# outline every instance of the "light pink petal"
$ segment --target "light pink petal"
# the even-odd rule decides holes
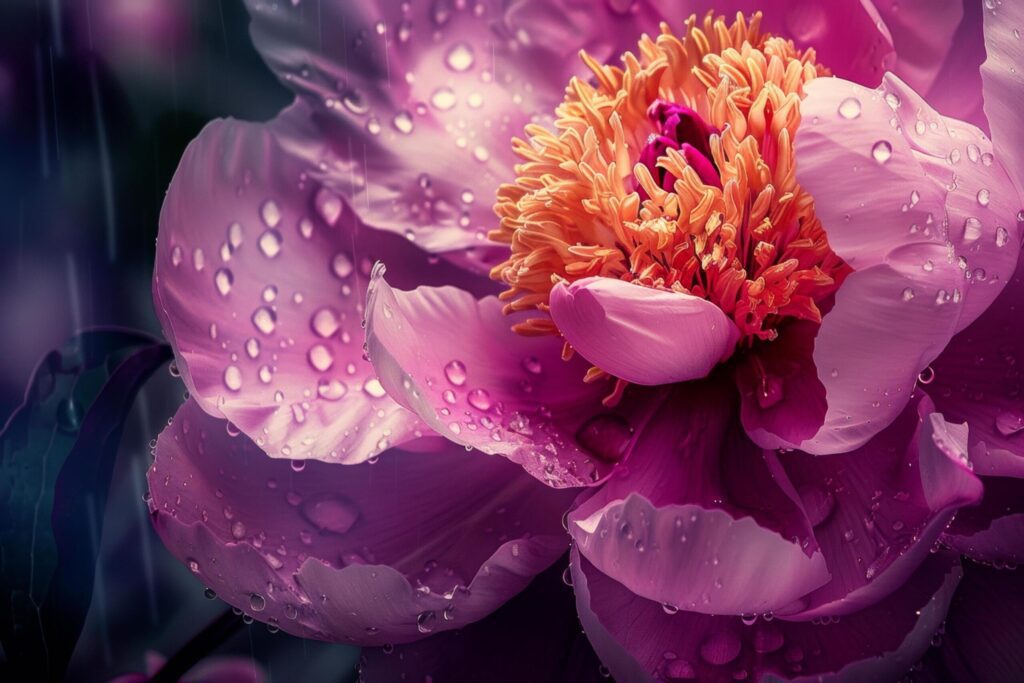
[[[651,289],[612,278],[590,277],[569,284],[559,283],[551,291],[550,314],[559,330],[576,351],[592,364],[615,377],[640,385],[659,385],[698,379],[707,375],[718,363],[731,355],[739,336],[737,327],[717,306],[706,300],[683,293]]]
[[[824,558],[814,545],[809,521],[774,456],[753,445],[736,425],[734,402],[709,382],[685,385],[668,398],[639,434],[638,443],[621,470],[597,491],[584,493],[569,516],[569,529],[581,553],[600,570],[640,596],[680,609],[707,614],[763,613],[783,608],[829,580]]]
[[[783,618],[799,620],[851,614],[876,603],[903,585],[922,563],[960,507],[976,504],[982,497],[982,483],[970,472],[966,450],[966,427],[945,422],[927,397],[919,397],[907,406],[896,421],[861,448],[851,453],[819,456],[796,452],[779,456],[786,471],[800,495],[815,524],[814,532],[833,579],[801,600],[800,611]]]
[[[1021,96],[1024,91],[1024,6],[1018,2],[987,3],[984,12],[984,32],[987,57],[981,68],[985,111],[999,160],[1009,175],[1019,194],[1011,201],[1019,210],[1024,204],[1021,199],[1024,195],[1024,115],[1021,111]]]
[[[513,332],[510,326],[523,319],[524,315],[503,316],[501,303],[492,296],[479,300],[459,289],[421,287],[409,292],[392,289],[385,280],[382,267],[375,270],[368,297],[366,330],[369,355],[387,392],[398,402],[414,412],[437,433],[460,444],[507,457],[552,486],[590,486],[605,477],[628,450],[636,421],[628,415],[618,415],[602,407],[600,399],[610,391],[608,383],[586,384],[582,381],[588,365],[582,360],[561,361],[561,342],[553,337],[526,337]],[[634,408],[638,402],[625,402],[627,408]]]
[[[498,224],[492,209],[499,184],[514,179],[512,141],[531,120],[550,123],[568,80],[564,65],[543,64],[525,34],[517,35],[506,25],[501,3],[414,2],[410,3],[337,0],[275,4],[250,0],[251,31],[256,47],[284,84],[310,104],[326,148],[309,153],[313,176],[338,192],[369,226],[407,236],[429,252],[455,254],[464,265],[483,272],[501,258],[497,247],[485,241],[485,233]],[[570,67],[580,72],[584,65],[574,56]],[[579,45],[579,36],[569,35],[565,41]]]
[[[161,215],[153,289],[158,317],[175,351],[179,370],[196,401],[209,413],[227,418],[273,456],[357,463],[416,434],[417,419],[385,396],[371,367],[362,357],[362,306],[372,258],[385,257],[418,279],[437,282],[455,269],[444,264],[428,265],[426,255],[402,238],[365,231],[335,195],[312,180],[304,163],[288,150],[316,145],[305,108],[298,104],[268,125],[225,120],[212,122],[187,149],[169,189]]]
[[[646,683],[653,680],[731,681],[802,680],[874,681],[899,680],[920,658],[941,626],[962,573],[958,556],[949,552],[930,557],[901,589],[879,604],[829,624],[758,619],[748,626],[740,617],[666,611],[663,606],[639,596],[601,572],[574,548],[571,554],[572,575],[580,621],[593,647],[618,683]]]
[[[483,617],[527,585],[532,577],[564,554],[566,541],[559,519],[570,498],[541,485],[504,460],[450,446],[437,453],[386,452],[377,463],[346,467],[311,462],[298,472],[287,462],[270,459],[245,436],[230,437],[224,421],[210,417],[190,400],[158,439],[156,459],[148,474],[154,525],[169,550],[225,601],[260,620],[298,636],[371,645],[412,641],[429,633],[457,628]]]
[[[803,123],[796,140],[798,177],[813,196],[833,249],[855,269],[837,294],[835,306],[825,317],[816,341],[814,359],[829,407],[823,427],[815,437],[795,446],[816,453],[844,451],[857,447],[891,422],[904,406],[919,373],[936,357],[955,331],[967,325],[994,300],[1014,269],[1021,239],[1010,200],[1014,192],[980,132],[967,125],[938,117],[920,98],[894,77],[888,75],[879,92],[836,79],[820,79],[809,86],[809,96],[802,104]]]
[[[736,381],[741,395],[741,416],[744,429],[753,441],[764,448],[783,448],[814,436],[823,423],[827,408],[824,388],[818,378],[813,359],[814,341],[820,326],[808,321],[796,321],[788,324],[776,340],[755,348],[740,358],[736,368]]]

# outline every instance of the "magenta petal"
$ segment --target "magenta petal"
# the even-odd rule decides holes
[[[827,409],[824,387],[818,378],[813,359],[814,341],[820,326],[809,321],[796,321],[788,324],[777,339],[753,349],[739,361],[736,371],[736,379],[741,398],[741,417],[744,429],[753,441],[764,448],[784,448],[811,438],[817,433],[823,423]]]
[[[451,447],[436,453],[386,452],[378,463],[344,467],[310,461],[300,472],[283,461],[270,459],[245,436],[231,437],[224,421],[210,417],[190,400],[158,439],[156,460],[148,475],[155,527],[170,551],[229,604],[295,635],[333,641],[377,645],[415,640],[430,632],[454,629],[481,618],[499,606],[564,553],[566,541],[559,519],[570,497],[541,485],[504,460]]]
[[[826,314],[816,341],[814,359],[829,407],[823,427],[815,437],[795,446],[817,453],[846,451],[859,446],[899,414],[920,372],[936,357],[955,331],[964,327],[991,303],[1014,270],[1020,238],[1009,202],[1014,192],[980,132],[969,126],[940,117],[900,82],[889,75],[880,93],[832,78],[813,82],[801,107],[804,121],[796,140],[799,179],[814,196],[832,248],[855,269],[837,294],[835,306]],[[902,124],[893,130],[890,118]]]
[[[948,527],[942,537],[943,543],[977,561],[1000,567],[1018,565],[1024,561],[1024,481],[1015,478],[983,476],[984,488],[984,497],[979,505],[962,510]]]
[[[734,323],[712,302],[684,293],[653,289],[611,278],[589,277],[568,284],[560,283],[552,289],[550,300],[551,317],[565,338],[579,354],[594,365],[615,377],[640,385],[660,385],[703,378],[721,361],[730,356],[740,333]]]
[[[961,573],[959,558],[951,552],[929,557],[912,578],[886,601],[828,624],[760,620],[749,626],[736,616],[716,616],[671,610],[635,594],[594,567],[574,548],[571,553],[572,574],[581,623],[593,647],[618,683],[646,683],[653,680],[694,679],[704,681],[753,680],[820,680],[867,681],[899,680],[927,650],[935,633],[941,626]]]
[[[685,610],[710,614],[764,613],[785,607],[829,580],[824,558],[813,543],[810,526],[798,498],[772,455],[752,445],[735,425],[735,405],[707,383],[687,385],[669,398],[641,431],[636,446],[621,471],[596,492],[583,494],[569,517],[569,529],[581,553],[599,569],[638,595]]]
[[[1024,303],[1024,262],[1015,275],[992,306],[973,324],[954,338],[933,365],[933,381],[925,388],[947,420],[968,423],[971,460],[977,472],[985,476],[1002,476],[1024,478],[1024,396],[1021,392],[1023,354],[1020,341],[1024,338],[1024,318],[1021,308]]]
[[[985,45],[987,57],[981,68],[985,111],[999,158],[1009,175],[1018,193],[1013,202],[1018,209],[1024,206],[1024,152],[1024,116],[1021,111],[1021,94],[1024,90],[1024,40],[1021,33],[1024,28],[1024,7],[1018,2],[1003,2],[983,12]]]
[[[814,535],[825,556],[832,580],[803,599],[801,612],[784,618],[801,620],[849,614],[874,604],[904,584],[922,563],[959,508],[977,503],[982,497],[982,484],[969,468],[966,451],[966,427],[945,422],[926,396],[912,402],[892,425],[853,453],[819,456],[796,452],[780,456],[786,471],[815,521]]]
[[[886,0],[872,0],[872,5],[882,20],[895,48],[896,60],[890,69],[919,92],[930,92],[936,83],[948,54],[957,50],[964,50],[969,46],[953,44],[953,38],[964,16],[964,6],[962,0],[906,0],[896,3]],[[979,33],[974,42],[981,42]],[[864,85],[873,85],[877,80]],[[970,93],[962,92],[965,97]],[[945,87],[950,85],[947,80]]]
[[[591,432],[600,433],[599,415],[610,414],[600,403],[609,386],[582,382],[587,366],[582,361],[562,362],[560,342],[552,337],[526,337],[511,331],[511,325],[524,319],[523,315],[503,316],[501,304],[493,296],[480,300],[456,288],[419,288],[409,292],[392,289],[384,279],[382,266],[374,271],[367,304],[367,341],[369,354],[384,387],[395,400],[414,412],[437,433],[463,445],[507,457],[552,487],[591,486],[606,476],[625,452],[629,439],[628,417],[608,416],[618,432],[589,444]]]

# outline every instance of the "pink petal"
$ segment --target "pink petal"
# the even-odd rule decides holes
[[[430,428],[454,442],[506,457],[524,466],[530,473],[553,486],[590,486],[608,474],[629,445],[629,418],[611,415],[599,402],[609,389],[606,384],[584,384],[586,364],[579,359],[567,363],[560,359],[561,345],[554,337],[525,337],[510,330],[524,315],[503,316],[500,303],[493,297],[478,300],[460,289],[422,287],[408,292],[392,289],[383,278],[383,267],[375,269],[367,304],[367,345],[382,385],[394,399],[417,414]],[[586,437],[602,418],[616,426],[620,436],[595,444],[596,452],[577,443],[577,432]]]
[[[948,553],[929,557],[912,579],[882,603],[829,624],[759,620],[750,626],[735,616],[714,616],[682,611],[675,613],[634,593],[599,571],[575,548],[571,551],[572,574],[581,624],[598,655],[619,683],[637,683],[658,680],[696,679],[703,681],[751,680],[833,680],[866,681],[898,680],[927,650],[934,633],[940,628],[962,572],[958,556]]]
[[[308,178],[308,168],[288,151],[298,146],[313,146],[305,112],[299,104],[269,125],[216,120],[187,148],[163,205],[153,287],[158,317],[175,350],[178,366],[193,397],[209,413],[227,418],[273,456],[359,462],[414,435],[417,419],[385,396],[370,365],[362,359],[361,307],[372,257],[383,255],[422,277],[438,277],[446,266],[427,266],[425,255],[401,238],[376,234],[371,242],[337,197]]]
[[[569,284],[560,283],[553,288],[550,299],[551,317],[567,341],[589,362],[615,377],[640,385],[670,384],[705,377],[719,362],[731,356],[740,332],[729,318],[713,303],[685,293],[651,289],[612,278],[588,277]]]
[[[912,402],[892,425],[853,453],[819,456],[795,452],[781,457],[785,470],[797,489],[815,523],[814,535],[821,547],[832,575],[831,581],[803,598],[801,610],[784,618],[800,620],[851,614],[874,604],[904,584],[924,560],[959,508],[974,504],[982,498],[982,483],[970,472],[966,452],[966,426],[946,423],[935,411],[931,401],[925,397]]]
[[[492,3],[397,3],[324,0],[314,7],[307,3],[271,3],[249,1],[254,44],[284,84],[308,102],[331,153],[311,156],[312,165],[323,163],[312,175],[339,193],[367,225],[414,239],[424,250],[455,255],[466,265],[483,273],[504,257],[483,236],[498,223],[492,209],[499,184],[514,179],[512,141],[533,118],[549,124],[569,78],[563,68],[539,67],[538,49],[517,38],[505,24],[503,8]],[[571,67],[581,71],[584,65],[574,56]]]
[[[268,458],[248,438],[228,435],[225,422],[206,415],[190,400],[158,439],[156,460],[148,475],[155,528],[170,551],[225,601],[259,620],[274,623],[293,635],[370,645],[412,641],[430,632],[459,628],[493,611],[565,552],[565,541],[559,519],[570,498],[541,485],[501,459],[450,448],[433,454],[389,451],[375,464],[341,467],[311,461],[300,471],[281,461]]]
[[[984,10],[984,33],[987,58],[981,67],[985,111],[1000,161],[1008,173],[1018,193],[1011,203],[1020,209],[1024,204],[1021,199],[1024,194],[1024,119],[1021,112],[1021,94],[1024,90],[1024,40],[1021,36],[1024,29],[1024,7],[1018,2],[1002,2]]]
[[[593,494],[584,493],[569,516],[569,529],[581,553],[597,568],[638,595],[675,608],[708,614],[762,613],[783,608],[829,580],[824,558],[813,544],[810,525],[795,494],[773,456],[752,445],[735,425],[735,406],[725,390],[715,388],[708,382],[683,386],[667,399],[639,434],[637,445],[621,471]]]
[[[836,79],[820,79],[809,86],[809,96],[802,104],[803,123],[796,139],[799,179],[814,196],[831,245],[856,271],[846,279],[816,339],[814,359],[830,407],[818,435],[796,446],[815,453],[846,451],[861,445],[900,412],[919,373],[935,358],[955,331],[965,326],[985,309],[998,294],[1015,265],[1020,237],[1009,202],[1013,191],[979,131],[969,126],[937,116],[918,96],[888,75],[880,93]]]

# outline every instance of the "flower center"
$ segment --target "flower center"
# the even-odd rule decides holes
[[[790,41],[760,33],[760,13],[748,19],[739,14],[733,23],[708,15],[700,22],[692,16],[679,37],[663,24],[657,38],[642,37],[636,54],[624,53],[621,67],[601,65],[585,53],[580,56],[593,73],[592,83],[574,77],[557,112],[555,132],[533,124],[512,145],[522,160],[515,182],[500,187],[496,208],[501,224],[489,237],[510,247],[508,259],[492,270],[491,277],[506,283],[506,311],[537,310],[538,316],[514,326],[521,334],[560,334],[547,312],[552,286],[592,276],[616,278],[652,288],[686,293],[712,301],[738,325],[741,347],[774,340],[789,319],[821,321],[821,307],[850,269],[831,251],[811,197],[796,183],[793,139],[800,121],[799,103],[806,83],[828,71],[815,63],[814,50],[798,51]]]

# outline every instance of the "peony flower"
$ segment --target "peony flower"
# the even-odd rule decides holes
[[[607,672],[620,681],[828,676],[857,680],[897,679],[921,658],[945,618],[965,560],[1016,564],[1024,547],[1019,506],[1024,414],[1018,366],[1023,168],[1019,157],[1023,11],[1010,3],[745,3],[574,2],[292,3],[251,0],[252,37],[270,66],[297,95],[294,103],[268,124],[213,121],[188,148],[170,187],[161,218],[154,288],[157,310],[191,397],[159,439],[149,476],[154,524],[169,549],[225,601],[292,634],[367,646],[367,676],[423,675],[429,655],[382,663],[395,645],[466,627],[493,612],[571,549],[569,571],[581,624]]]

